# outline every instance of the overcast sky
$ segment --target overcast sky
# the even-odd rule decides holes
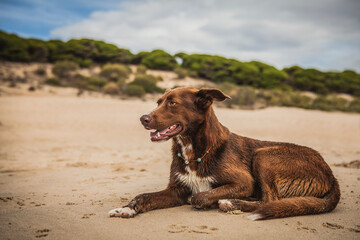
[[[215,54],[233,58],[243,61],[259,60],[280,68],[293,65],[318,68],[322,70],[336,70],[353,69],[360,73],[360,0],[304,0],[300,1],[282,0],[260,0],[256,1],[238,0],[177,0],[125,0],[121,1],[109,0],[95,1],[87,0],[0,0],[0,29],[27,37],[35,37],[44,39],[55,38],[66,40],[73,38],[92,38],[114,43],[120,47],[127,48],[136,53],[143,50],[148,51],[159,48],[172,53],[181,52]]]

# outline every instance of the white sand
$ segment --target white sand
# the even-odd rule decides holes
[[[136,100],[120,100],[96,96],[75,97],[76,90],[70,89],[50,89],[46,88],[41,92],[24,92],[0,86],[7,93],[0,97],[0,239],[33,239],[37,238],[60,239],[278,239],[360,239],[360,170],[331,166],[340,183],[342,198],[337,208],[332,213],[255,222],[247,220],[248,213],[228,214],[216,210],[202,211],[192,209],[189,205],[170,209],[158,210],[142,214],[132,219],[108,218],[107,213],[110,209],[124,205],[139,193],[161,190],[167,185],[169,172],[171,142],[157,144],[150,142],[148,131],[144,130],[139,121],[140,116],[155,107],[155,103]],[[268,140],[287,141],[313,147],[321,152],[329,164],[352,161],[360,158],[360,114],[332,113],[286,108],[271,108],[263,110],[249,111],[216,108],[216,113],[222,123],[234,132],[245,136]]]

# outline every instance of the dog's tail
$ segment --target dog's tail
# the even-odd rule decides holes
[[[332,211],[337,205],[340,199],[340,190],[339,185],[336,179],[334,179],[333,185],[329,192],[322,198],[312,197],[300,197],[286,198],[262,204],[248,217],[251,220],[263,220],[267,219],[289,217],[294,216],[316,214],[328,212]]]

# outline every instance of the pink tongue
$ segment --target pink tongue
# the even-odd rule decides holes
[[[163,135],[164,134],[170,130],[167,128],[161,131],[158,132]]]
[[[155,137],[156,136],[158,132],[162,135],[165,135],[168,131],[170,129],[167,128],[161,131],[157,131],[150,133],[151,138],[152,137]]]

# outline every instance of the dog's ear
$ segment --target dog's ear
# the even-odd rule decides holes
[[[227,99],[232,99],[227,95],[225,94],[221,91],[217,89],[200,89],[196,94],[196,98],[197,96],[196,102],[195,102],[198,107],[205,109],[209,107],[213,102],[214,101],[223,101]]]

